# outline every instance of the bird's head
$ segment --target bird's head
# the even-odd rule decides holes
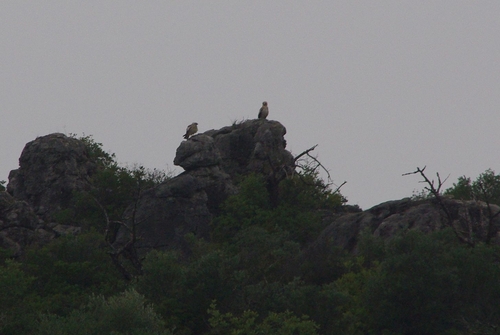
[[[267,106],[267,101],[265,101],[261,104],[264,106]]]

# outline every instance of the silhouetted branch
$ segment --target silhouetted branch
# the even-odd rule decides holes
[[[314,150],[318,145],[319,144],[317,144],[312,147],[306,150],[300,154],[298,155],[294,158],[294,162],[295,162],[303,156],[309,153],[309,152]]]
[[[125,267],[120,260],[120,256],[122,256],[129,260],[137,273],[142,274],[142,265],[136,250],[135,245],[137,240],[136,231],[137,222],[136,221],[136,216],[137,204],[139,197],[135,201],[132,213],[131,226],[128,225],[121,221],[111,221],[106,210],[98,200],[97,198],[91,195],[91,196],[103,213],[106,221],[105,239],[109,246],[112,250],[108,252],[114,264],[125,279],[129,280],[133,279],[133,275]],[[123,246],[117,247],[112,239],[112,235],[115,235],[120,228],[112,229],[112,225],[117,225],[125,228],[130,234],[130,239]]]
[[[453,226],[454,221],[453,217],[448,207],[444,202],[443,198],[441,195],[441,189],[444,183],[448,179],[449,175],[443,182],[439,174],[440,173],[436,173],[438,180],[438,185],[436,189],[435,185],[434,180],[430,180],[424,173],[426,166],[422,169],[418,167],[415,171],[402,174],[404,176],[416,174],[420,174],[424,181],[428,186],[424,187],[427,190],[432,194],[440,207],[445,214],[446,215],[447,225],[452,228],[453,232],[460,241],[469,245],[470,246],[474,246],[474,242],[472,238],[472,228],[470,218],[469,220],[465,220],[468,225],[468,231],[467,233],[468,237],[466,238],[459,234],[456,227]]]
[[[295,163],[302,157],[306,155],[307,156],[317,163],[316,167],[313,168],[313,172],[314,171],[319,167],[320,167],[324,170],[327,175],[328,181],[331,182],[331,180],[332,180],[329,172],[316,157],[310,155],[309,153],[315,149],[318,145],[317,144],[312,147],[306,150],[298,155],[294,158],[294,163]]]
[[[425,165],[423,169],[418,168],[417,166],[417,170],[412,172],[404,173],[403,176],[415,174],[419,174],[425,179],[422,182],[428,183],[429,187],[423,187],[427,190],[433,195],[436,197],[440,197],[441,189],[441,188],[445,182],[446,182],[449,177],[449,175],[446,177],[444,181],[442,181],[440,176],[439,173],[436,173],[438,180],[438,186],[436,189],[434,185],[434,180],[429,180],[427,176],[423,173],[426,167]]]
[[[341,185],[336,188],[334,192],[333,190],[333,194],[338,193],[339,193],[342,186],[344,186],[347,182],[348,181],[344,181]]]

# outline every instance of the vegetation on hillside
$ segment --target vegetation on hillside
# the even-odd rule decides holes
[[[7,251],[0,252],[0,334],[165,334],[178,335],[199,334],[298,335],[321,334],[417,334],[421,335],[498,334],[500,330],[500,250],[498,246],[478,243],[473,248],[460,242],[449,228],[427,235],[413,231],[386,241],[363,233],[356,256],[334,248],[305,258],[303,252],[325,227],[318,210],[340,211],[346,199],[326,186],[314,169],[305,169],[280,183],[279,205],[271,207],[265,181],[259,175],[248,175],[239,182],[240,193],[226,200],[212,224],[210,242],[186,235],[191,253],[183,256],[176,250],[150,252],[142,261],[142,273],[127,281],[113,262],[105,235],[111,221],[120,219],[125,208],[139,196],[141,191],[168,179],[168,175],[140,167],[124,168],[117,164],[114,155],[106,152],[89,136],[85,141],[99,167],[93,181],[95,188],[92,192],[76,195],[74,204],[56,216],[60,223],[79,222],[84,228],[80,235],[61,237],[42,247],[31,246],[20,259],[11,259]],[[444,192],[453,196],[476,199],[487,192],[487,201],[499,204],[500,177],[488,170],[474,182],[464,177]]]

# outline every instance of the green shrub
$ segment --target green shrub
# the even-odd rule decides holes
[[[208,311],[211,316],[209,320],[211,328],[210,334],[233,335],[258,335],[262,334],[271,335],[312,335],[317,334],[318,326],[306,316],[298,317],[291,312],[276,313],[270,312],[267,317],[260,321],[258,313],[251,311],[246,311],[240,316],[235,316],[231,313],[227,313],[223,314],[218,311],[215,303],[212,303]]]
[[[500,205],[500,175],[496,175],[494,171],[490,169],[488,169],[477,177],[476,181],[471,181],[471,179],[465,176],[459,177],[457,183],[454,183],[452,187],[446,190],[444,194],[452,196],[457,199],[468,200],[478,200]]]
[[[39,335],[107,335],[111,334],[118,335],[126,334],[135,335],[158,335],[162,334],[167,335],[172,333],[164,329],[164,323],[154,310],[152,306],[146,305],[145,298],[134,290],[128,290],[123,293],[106,299],[102,296],[91,296],[86,304],[79,309],[72,312],[67,316],[63,317],[51,314],[45,314],[41,315],[39,323]]]

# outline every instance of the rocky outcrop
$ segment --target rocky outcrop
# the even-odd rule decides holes
[[[272,200],[273,188],[295,169],[293,155],[286,150],[285,127],[278,122],[265,120],[249,120],[241,123],[196,135],[180,143],[173,163],[184,168],[184,172],[151,189],[144,190],[138,200],[128,208],[121,223],[111,229],[108,239],[118,251],[130,246],[132,240],[139,251],[153,248],[185,248],[184,237],[188,232],[205,239],[209,237],[209,227],[213,217],[219,213],[220,206],[227,197],[238,192],[234,182],[239,176],[254,173],[262,175],[267,180]],[[26,145],[21,155],[19,169],[11,171],[6,192],[0,192],[0,246],[12,250],[15,255],[20,255],[24,246],[34,243],[44,243],[59,235],[76,234],[80,231],[79,227],[56,224],[51,219],[53,214],[67,207],[74,193],[88,190],[92,187],[91,178],[97,169],[82,141],[60,134],[51,134],[36,139]],[[305,251],[304,255],[317,255],[319,250],[329,250],[335,246],[355,253],[361,232],[366,231],[375,235],[388,238],[410,229],[430,232],[450,226],[462,241],[473,244],[477,241],[487,241],[500,244],[500,207],[473,201],[464,201],[442,198],[442,202],[431,200],[414,201],[407,199],[386,202],[365,211],[348,211],[349,206],[344,206],[344,213],[323,211],[323,217],[325,229],[311,246]]]
[[[496,205],[488,206],[485,202],[456,200],[448,198],[442,198],[442,205],[434,199],[416,201],[406,198],[401,200],[391,201],[380,204],[368,210],[358,213],[352,213],[341,215],[330,213],[324,214],[324,219],[327,226],[309,250],[310,254],[315,254],[314,250],[327,250],[327,246],[338,247],[355,252],[360,233],[365,231],[387,239],[405,231],[413,229],[428,233],[447,227],[451,227],[463,242],[472,244],[481,241],[489,241],[500,245],[500,215],[496,214],[500,211],[500,207]],[[442,210],[444,205],[447,211]]]
[[[185,172],[142,194],[138,202],[128,209],[125,219],[126,224],[117,232],[114,245],[116,249],[125,246],[132,237],[132,229],[126,228],[135,226],[136,244],[139,248],[182,247],[185,233],[192,233],[199,237],[208,238],[209,226],[213,216],[217,214],[221,203],[229,196],[236,193],[237,189],[233,183],[234,177],[251,173],[263,174],[270,183],[286,176],[287,172],[294,171],[294,162],[292,154],[285,150],[286,144],[284,137],[286,130],[279,122],[264,120],[249,120],[218,130],[212,130],[190,137],[188,141],[183,141],[177,149],[174,164],[184,168]]]
[[[23,252],[25,247],[34,244],[42,245],[47,243],[58,236],[67,235],[75,235],[81,232],[80,227],[59,224],[52,222],[47,223],[40,218],[34,211],[31,205],[25,201],[19,200],[13,197],[8,192],[0,192],[0,247],[10,251],[11,256],[16,257],[20,256]]]
[[[35,213],[43,219],[49,221],[51,215],[63,208],[67,207],[72,198],[73,192],[77,191],[90,190],[90,177],[95,170],[95,165],[91,160],[85,145],[80,140],[58,133],[39,137],[33,141],[27,143],[21,154],[19,161],[19,168],[10,172],[7,190],[14,198],[25,201],[33,207]]]
[[[9,249],[14,256],[19,256],[25,247],[32,244],[43,244],[60,235],[80,233],[81,227],[63,225],[52,222],[51,216],[60,210],[68,207],[75,192],[89,190],[91,186],[90,179],[96,167],[90,158],[84,143],[78,140],[59,133],[55,133],[38,138],[26,144],[19,159],[19,168],[10,172],[7,192],[0,192],[0,246]]]
[[[10,250],[12,256],[20,256],[25,246],[34,243],[46,242],[52,238],[53,234],[44,229],[44,223],[34,212],[31,207],[27,202],[17,200],[6,192],[0,192],[0,247]]]
[[[252,173],[263,174],[272,185],[294,169],[293,155],[285,150],[286,142],[283,138],[287,130],[279,122],[264,120],[251,120],[196,135],[180,144],[173,163],[184,168],[185,172],[151,189],[143,191],[138,201],[130,206],[124,215],[123,224],[108,237],[117,249],[131,242],[131,235],[135,236],[135,245],[139,248],[182,246],[184,235],[189,232],[201,237],[208,237],[211,218],[217,214],[221,203],[229,196],[238,192],[232,180],[237,176]],[[53,223],[52,218],[55,213],[70,206],[73,194],[92,189],[91,178],[96,170],[96,165],[91,159],[84,143],[77,139],[56,133],[40,137],[26,144],[20,156],[18,169],[11,171],[7,191],[2,196],[0,223],[2,244],[17,252],[28,244],[46,241],[59,235],[79,233],[80,228]]]
[[[251,173],[268,174],[275,172],[277,168],[281,167],[290,169],[294,168],[293,156],[289,151],[285,150],[286,144],[284,137],[286,129],[282,124],[276,121],[260,120],[249,120],[216,130],[210,130],[204,133],[191,137],[189,141],[183,141],[177,150],[174,164],[182,167],[187,171],[201,167],[218,165],[226,173],[232,177]]]

